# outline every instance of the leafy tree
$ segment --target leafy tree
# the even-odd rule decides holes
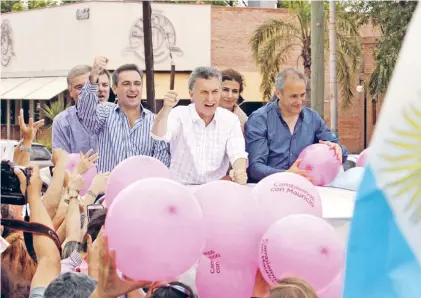
[[[382,35],[379,39],[373,54],[376,64],[374,71],[367,82],[369,92],[375,101],[378,99],[378,96],[385,93],[392,75],[408,26],[418,3],[417,1],[355,1],[347,4],[346,8],[351,12],[358,16],[360,25],[371,22],[375,27],[379,28]]]
[[[15,3],[20,2],[19,0],[13,0],[9,1],[1,1],[1,13],[5,13],[13,11],[12,10],[12,8]]]
[[[279,19],[272,19],[264,23],[256,29],[250,40],[254,58],[260,69],[262,75],[261,88],[265,101],[271,97],[275,76],[290,57],[294,49],[300,47],[300,53],[297,58],[297,66],[300,60],[303,65],[306,76],[311,79],[311,5],[309,1],[281,1],[281,7],[288,8],[295,19],[290,21]],[[361,54],[359,37],[358,24],[352,14],[348,14],[340,3],[337,3],[337,18],[336,22],[337,30],[337,77],[341,87],[341,91],[343,107],[347,107],[352,101],[355,82],[355,74],[357,71],[359,58]],[[329,13],[327,3],[325,10],[325,49],[329,49],[328,20]]]

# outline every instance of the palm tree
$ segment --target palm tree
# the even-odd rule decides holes
[[[250,40],[254,59],[259,67],[262,76],[261,87],[265,101],[271,97],[275,76],[286,62],[296,48],[300,48],[300,53],[297,58],[297,67],[301,59],[304,68],[304,72],[307,77],[311,79],[311,6],[310,2],[302,1],[282,1],[293,15],[294,19],[287,21],[280,19],[272,19],[264,23],[256,29]],[[336,33],[337,41],[337,77],[341,87],[341,94],[343,107],[347,107],[352,101],[355,85],[355,75],[357,71],[359,58],[361,53],[358,26],[353,14],[347,14],[338,2],[336,11],[337,15],[336,23],[337,29]],[[325,48],[329,49],[328,36],[328,6],[326,6],[325,21]]]
[[[54,118],[60,113],[66,109],[70,106],[70,104],[64,105],[64,101],[62,99],[58,99],[57,101],[52,102],[51,101],[49,106],[47,105],[40,109],[47,119],[49,119],[51,122],[52,123]],[[50,128],[52,125],[49,126],[49,127]]]

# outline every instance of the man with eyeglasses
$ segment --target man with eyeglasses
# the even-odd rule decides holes
[[[97,136],[89,131],[82,122],[78,110],[78,99],[79,93],[87,80],[92,69],[89,65],[79,65],[72,68],[69,72],[67,78],[68,88],[70,96],[75,102],[75,105],[68,108],[55,117],[53,121],[52,132],[52,148],[55,149],[60,148],[70,153],[85,153],[92,149],[97,153]],[[98,88],[97,95],[100,102],[105,103],[107,102],[110,94],[110,75],[107,70],[103,70],[99,76],[98,81]]]

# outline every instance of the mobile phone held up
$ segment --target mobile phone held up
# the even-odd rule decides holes
[[[18,178],[14,172],[14,168],[18,168],[22,170],[28,180],[31,175],[30,169],[23,167],[15,165],[13,162],[4,160],[1,163],[1,204],[21,205],[25,205],[26,201],[25,196],[21,193],[20,182]]]
[[[92,205],[88,205],[87,211],[88,215],[88,222],[90,222],[93,217],[98,210],[103,210],[106,208],[103,205],[99,204],[90,204]]]

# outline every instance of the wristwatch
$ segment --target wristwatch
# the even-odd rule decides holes
[[[28,154],[31,150],[31,146],[27,147],[22,145],[23,140],[21,140],[18,144],[20,151],[21,152],[28,152]]]

